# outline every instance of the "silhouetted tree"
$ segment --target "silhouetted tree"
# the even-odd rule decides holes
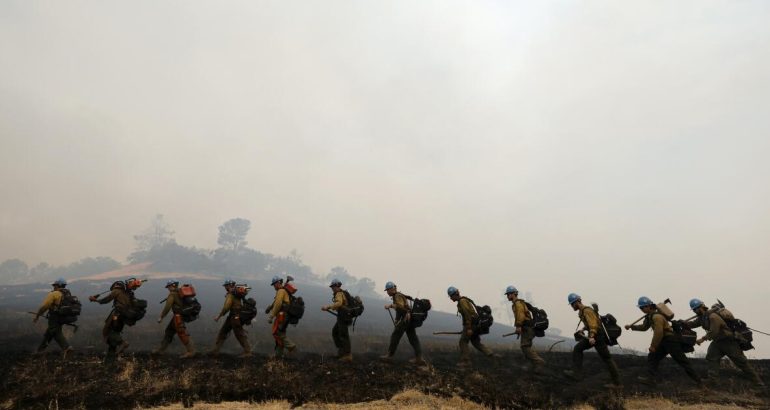
[[[157,214],[152,220],[150,226],[146,230],[139,234],[134,236],[136,247],[134,251],[128,258],[129,262],[134,263],[142,262],[147,260],[147,253],[154,248],[162,246],[171,243],[175,243],[174,236],[174,232],[164,218],[163,214]]]
[[[250,220],[239,218],[235,218],[227,221],[219,227],[219,234],[217,243],[222,247],[233,252],[241,250],[247,245],[246,237],[250,228]]]

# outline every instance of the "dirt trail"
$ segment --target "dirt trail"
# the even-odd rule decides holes
[[[353,364],[342,364],[321,355],[308,353],[286,361],[275,361],[261,355],[244,362],[229,354],[216,358],[202,356],[184,362],[171,355],[155,359],[146,353],[130,354],[111,367],[103,366],[97,353],[77,353],[65,364],[54,352],[40,358],[24,353],[2,352],[0,356],[0,407],[5,408],[48,408],[51,404],[64,408],[127,408],[231,402],[255,402],[284,401],[295,407],[311,403],[358,403],[390,400],[406,390],[412,390],[440,399],[456,398],[486,406],[505,408],[557,408],[586,405],[602,408],[623,408],[632,404],[626,400],[640,398],[662,398],[681,404],[704,405],[732,405],[770,409],[768,391],[757,391],[734,370],[725,369],[720,380],[710,380],[708,391],[698,390],[679,368],[668,359],[660,369],[665,378],[655,389],[636,384],[635,377],[644,369],[645,357],[616,356],[625,386],[622,390],[608,389],[602,386],[609,381],[601,361],[591,354],[586,357],[585,379],[578,383],[568,383],[559,373],[569,365],[570,355],[563,353],[545,353],[548,366],[546,374],[535,376],[522,369],[523,363],[520,353],[505,352],[502,358],[491,360],[476,355],[474,369],[458,370],[455,365],[456,352],[432,353],[429,366],[417,367],[400,358],[394,363],[383,363],[373,354],[357,355]],[[770,361],[753,361],[765,379],[770,372]],[[695,364],[697,371],[705,371],[705,363],[699,360]]]

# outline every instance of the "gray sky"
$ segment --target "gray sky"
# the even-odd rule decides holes
[[[671,297],[683,317],[690,297],[720,298],[755,327],[770,330],[770,320],[758,307],[767,304],[770,261],[770,193],[768,152],[770,148],[770,3],[765,1],[597,2],[195,2],[52,2],[2,1],[0,9],[0,260],[16,256],[30,262],[64,263],[86,256],[108,255],[121,260],[132,250],[132,237],[157,213],[165,214],[181,243],[214,248],[217,225],[234,216],[252,220],[251,247],[280,255],[296,248],[318,273],[340,264],[356,275],[396,281],[405,292],[431,298],[440,309],[452,309],[444,293],[450,283],[478,301],[497,306],[508,283],[530,292],[568,334],[576,321],[565,296],[575,290],[627,322],[639,315],[634,302],[642,293],[658,300]],[[623,336],[627,345],[645,349],[650,334]],[[770,340],[758,338],[756,356],[770,357]]]

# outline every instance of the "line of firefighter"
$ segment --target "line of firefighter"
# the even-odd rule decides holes
[[[695,298],[690,301],[690,308],[697,316],[683,324],[689,328],[702,327],[707,333],[695,343],[711,341],[705,357],[709,366],[708,377],[714,377],[722,359],[725,355],[758,386],[764,387],[764,383],[749,363],[727,321],[734,318],[731,312],[723,308],[718,312],[709,309],[700,299]],[[702,386],[702,379],[694,370],[685,354],[669,320],[651,299],[643,296],[638,299],[637,306],[644,314],[641,324],[625,325],[626,330],[642,331],[653,330],[653,336],[649,347],[647,375],[637,377],[641,383],[654,384],[657,377],[659,364],[669,354],[698,386]],[[573,362],[572,369],[563,371],[565,376],[576,381],[582,378],[583,352],[594,348],[608,368],[613,386],[621,386],[618,368],[608,349],[608,340],[599,315],[593,307],[584,305],[579,295],[572,293],[566,298],[585,328],[575,335],[587,333],[574,347],[572,353]],[[108,347],[107,361],[126,349],[128,345],[121,336],[125,323],[120,312],[131,303],[135,291],[143,282],[132,278],[124,282],[115,282],[106,297],[90,296],[89,301],[104,304],[113,302],[113,307],[103,329],[103,335]],[[397,311],[387,353],[380,358],[387,361],[391,360],[405,332],[415,352],[414,363],[423,364],[421,345],[414,326],[410,324],[410,311],[407,297],[400,292],[394,282],[386,282],[385,290],[394,302],[383,307]],[[472,300],[461,295],[457,288],[450,286],[447,290],[448,297],[456,303],[463,326],[459,341],[460,355],[459,367],[470,365],[469,343],[488,357],[499,357],[483,344],[479,335],[474,329],[474,322],[478,316],[476,305]],[[531,346],[535,335],[532,325],[532,315],[515,286],[508,286],[504,293],[511,304],[515,320],[515,332],[519,337],[522,353],[535,373],[542,373],[545,362]],[[65,358],[73,350],[64,336],[61,323],[57,320],[57,309],[65,295],[70,294],[65,279],[59,279],[52,283],[53,289],[45,298],[34,318],[34,322],[47,313],[48,326],[37,352],[43,352],[52,339],[60,345]],[[239,318],[242,302],[233,291],[236,285],[231,279],[222,283],[227,293],[223,308],[214,321],[228,315],[218,334],[212,354],[217,354],[231,330],[244,349],[243,358],[252,355],[248,339]],[[348,303],[347,297],[340,281],[334,278],[329,286],[333,294],[333,304],[321,306],[321,311],[334,311],[338,317],[331,333],[341,362],[352,362],[351,346],[348,328],[353,322],[343,312]],[[276,291],[274,302],[266,309],[275,344],[275,355],[282,358],[284,350],[293,351],[297,346],[286,337],[287,321],[285,308],[289,302],[289,295],[280,276],[274,276],[270,284]],[[182,358],[194,357],[195,352],[180,313],[182,303],[178,295],[179,282],[171,280],[166,283],[169,294],[158,323],[170,312],[174,314],[166,329],[160,347],[153,353],[162,353],[171,342],[175,333],[187,349]]]

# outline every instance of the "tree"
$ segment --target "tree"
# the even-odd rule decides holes
[[[250,220],[239,218],[235,218],[227,221],[219,227],[219,234],[217,243],[222,247],[233,252],[241,251],[247,245],[247,241],[245,239],[250,229]]]
[[[172,230],[162,214],[157,214],[152,220],[150,226],[146,230],[139,234],[134,236],[136,247],[134,251],[127,259],[132,263],[136,263],[144,261],[148,252],[154,248],[163,246],[170,243],[175,243],[174,236],[175,232]]]

